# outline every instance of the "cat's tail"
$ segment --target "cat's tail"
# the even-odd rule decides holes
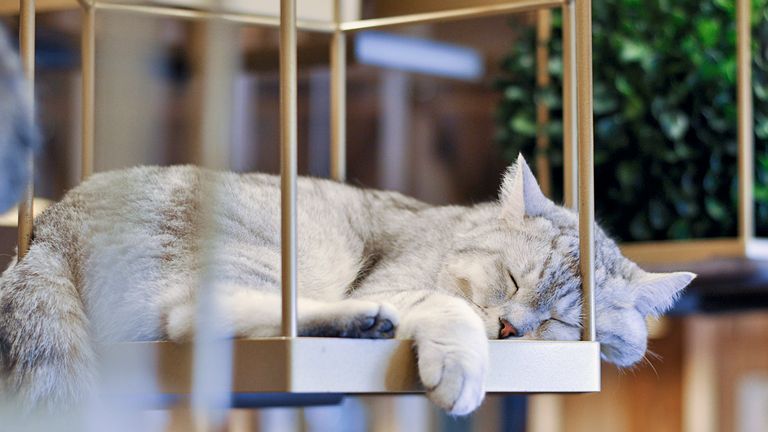
[[[66,408],[82,401],[93,387],[94,352],[89,332],[89,323],[79,294],[73,282],[77,277],[67,259],[59,252],[62,248],[44,241],[37,241],[32,244],[27,256],[19,262],[12,263],[0,278],[0,400],[26,410],[34,410],[42,408]]]
[[[33,110],[33,104],[27,91],[27,82],[24,76],[17,54],[13,49],[6,36],[4,29],[0,26],[0,212],[5,211],[17,202],[31,174],[26,162],[29,152],[37,150],[40,141]]]

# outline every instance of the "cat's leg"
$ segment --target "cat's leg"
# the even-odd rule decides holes
[[[489,361],[488,356],[488,340],[482,319],[467,302],[459,298],[433,291],[418,290],[366,296],[367,299],[386,298],[397,307],[401,315],[396,337],[403,339],[413,339],[417,354],[419,375],[430,399],[440,407],[455,415],[465,415],[475,410],[482,402],[485,392],[485,383]]]
[[[297,302],[298,314],[298,332],[300,336],[366,338],[393,338],[398,321],[398,313],[394,307],[386,303],[366,300],[348,299],[332,302],[319,301],[300,297]],[[217,296],[220,331],[233,336],[253,338],[281,336],[281,298],[277,294],[245,288],[239,289],[229,289]],[[166,332],[169,338],[176,341],[188,340],[194,332],[196,304],[192,303],[173,305],[166,319]]]

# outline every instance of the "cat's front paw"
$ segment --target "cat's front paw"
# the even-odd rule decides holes
[[[485,383],[488,366],[488,350],[486,337],[482,335],[482,339],[474,341],[470,344],[466,345],[437,341],[424,341],[417,347],[419,372],[422,383],[427,391],[428,397],[436,404],[451,414],[456,415],[465,415],[471,413],[481,404],[485,394]]]
[[[349,323],[343,331],[345,337],[376,339],[390,338],[394,337],[398,320],[398,315],[396,309],[392,306],[386,303],[377,304],[373,303],[368,307],[364,307],[365,311],[359,313],[351,319]]]
[[[380,303],[366,300],[346,299],[318,312],[316,317],[308,321],[306,325],[301,328],[300,332],[301,336],[383,339],[394,337],[399,319],[397,310],[391,305],[386,303]]]

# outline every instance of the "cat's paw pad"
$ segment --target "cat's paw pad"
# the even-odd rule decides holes
[[[452,415],[466,415],[474,411],[482,403],[485,393],[485,382],[487,366],[487,358],[481,354],[459,347],[453,347],[437,344],[428,344],[418,348],[420,378],[427,392],[427,396],[437,405]]]
[[[342,337],[364,338],[375,339],[390,338],[394,337],[395,332],[398,321],[397,311],[392,306],[385,303],[381,304],[372,303],[373,306],[367,306],[365,311],[361,312],[350,321],[348,326],[343,332]]]

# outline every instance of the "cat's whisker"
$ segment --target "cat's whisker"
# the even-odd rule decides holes
[[[663,362],[663,357],[659,354],[649,349],[646,350],[646,355],[656,360]]]
[[[657,370],[653,364],[648,357],[649,356],[643,355],[643,360],[650,366],[657,378],[659,378],[659,374]]]

